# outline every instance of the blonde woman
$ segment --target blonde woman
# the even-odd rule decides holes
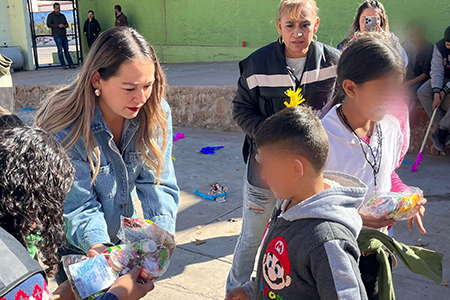
[[[74,82],[52,94],[45,102],[36,115],[36,125],[55,135],[68,152],[76,171],[75,181],[64,202],[64,216],[66,237],[68,242],[60,254],[84,253],[90,256],[103,252],[106,247],[119,242],[117,235],[120,223],[120,216],[132,217],[135,213],[133,201],[136,195],[142,204],[144,216],[173,234],[175,230],[175,221],[179,198],[179,192],[171,159],[172,143],[172,128],[170,110],[164,99],[165,79],[154,50],[147,40],[134,29],[126,27],[119,27],[108,30],[101,34],[91,49],[77,78]],[[60,284],[65,278],[64,271],[58,273],[57,280]]]

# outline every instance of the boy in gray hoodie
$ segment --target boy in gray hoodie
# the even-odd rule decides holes
[[[358,266],[358,262],[360,253],[356,239],[362,227],[362,221],[357,211],[363,200],[367,188],[359,179],[342,173],[334,172],[323,172],[329,149],[327,135],[318,118],[308,107],[292,107],[281,111],[266,120],[258,131],[255,138],[258,149],[257,159],[262,165],[262,174],[278,201],[263,237],[256,278],[227,295],[227,300],[255,299],[275,299],[279,300],[300,299],[304,300],[315,299],[367,299]]]

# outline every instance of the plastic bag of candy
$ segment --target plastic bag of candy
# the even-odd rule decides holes
[[[376,196],[368,202],[360,207],[359,211],[367,215],[379,218],[387,214],[387,219],[405,220],[414,215],[418,211],[419,207],[417,203],[424,199],[422,190],[415,187],[411,187],[411,192],[407,193],[397,193],[393,192],[385,193]]]
[[[175,243],[171,234],[158,226],[151,221],[142,219],[130,218],[121,217],[121,227],[119,230],[118,237],[127,245],[132,245],[132,248],[136,250],[139,255],[142,269],[141,275],[144,279],[146,276],[155,277],[159,277],[167,270],[170,260],[171,255],[175,247]]]
[[[117,278],[127,273],[135,266],[141,266],[141,272],[140,276],[143,280],[160,277],[167,270],[175,245],[172,235],[152,222],[147,220],[126,218],[122,217],[121,222],[121,227],[118,236],[124,244],[119,245],[108,248],[101,254],[92,258],[88,258],[82,255],[71,255],[63,257],[63,265],[75,295],[79,299],[93,299],[98,295],[106,291]]]

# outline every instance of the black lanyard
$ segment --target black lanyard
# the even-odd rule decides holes
[[[376,193],[378,185],[378,174],[379,174],[382,157],[382,134],[381,127],[379,123],[375,123],[377,131],[377,139],[378,143],[376,148],[374,149],[364,140],[359,136],[351,126],[348,121],[342,110],[342,105],[336,109],[344,123],[357,139],[364,155],[366,161],[372,169],[374,178],[374,188]],[[373,162],[370,161],[369,153],[366,152],[364,145],[368,148],[373,159]]]

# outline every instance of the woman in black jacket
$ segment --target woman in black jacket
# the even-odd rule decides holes
[[[87,41],[89,47],[89,49],[98,36],[101,30],[101,28],[99,22],[95,19],[94,14],[94,13],[91,9],[88,13],[88,19],[85,21],[84,26],[84,34],[86,35]]]
[[[288,106],[298,106],[300,98],[306,99],[303,103],[318,111],[330,101],[335,88],[336,68],[340,53],[337,49],[323,44],[313,39],[319,26],[318,9],[314,0],[281,0],[277,22],[277,29],[280,35],[278,40],[254,52],[247,58],[239,63],[241,76],[238,82],[238,88],[236,97],[233,101],[233,118],[246,134],[243,152],[247,168],[243,190],[243,227],[235,249],[233,264],[227,280],[227,293],[249,281],[253,269],[254,261],[265,227],[275,204],[275,200],[266,183],[261,179],[259,163],[255,159],[257,151],[253,138],[258,129],[265,119]],[[295,93],[302,94],[296,99]]]

